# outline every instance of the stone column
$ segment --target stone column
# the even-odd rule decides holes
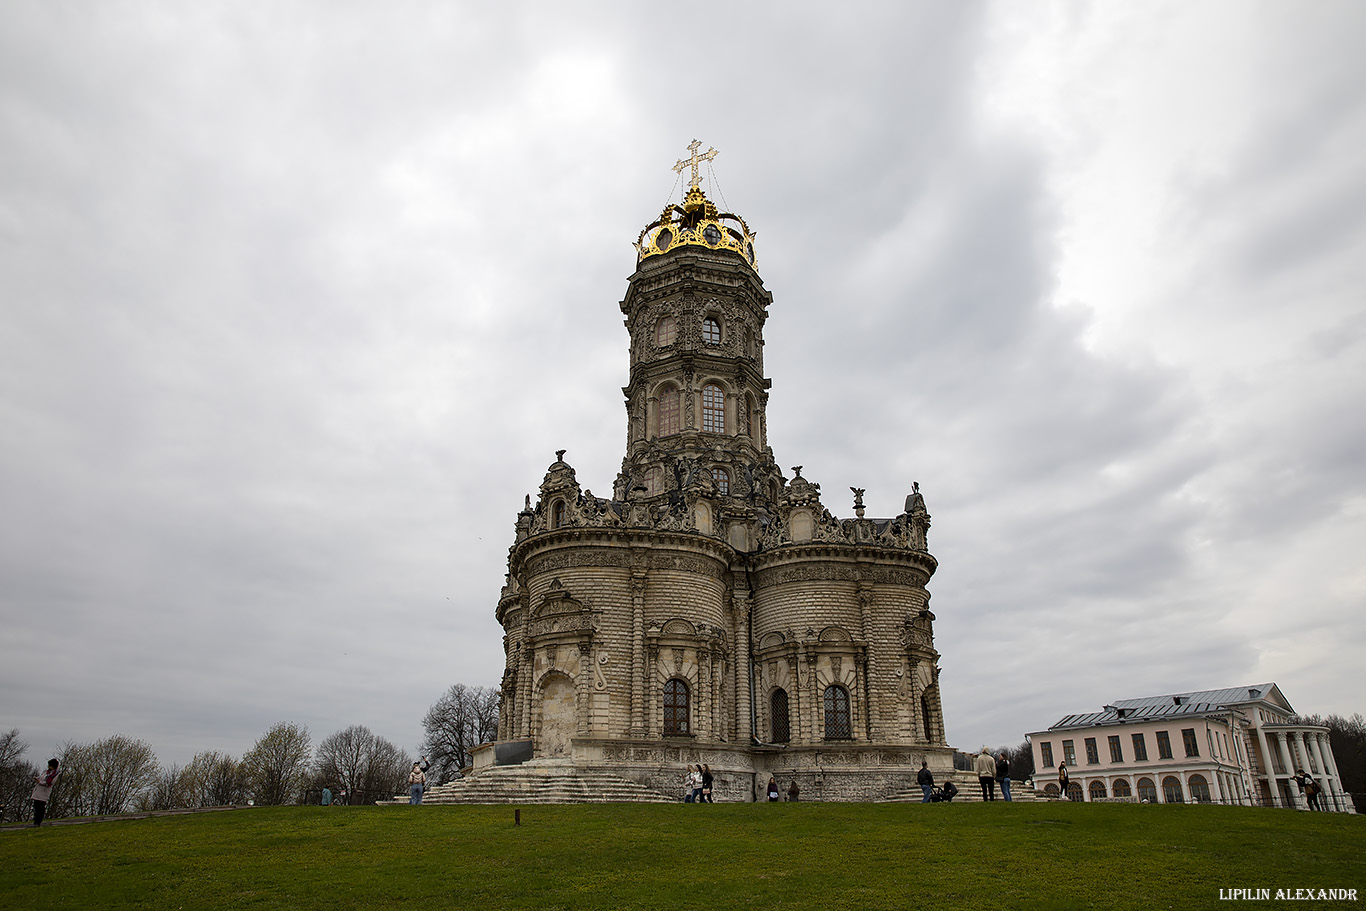
[[[750,659],[751,631],[749,621],[750,600],[747,593],[733,591],[732,596],[735,635],[733,664],[735,703],[733,722],[734,739],[747,747],[751,742],[753,734],[752,728],[751,703],[752,669]]]
[[[882,728],[878,702],[876,694],[878,687],[870,684],[869,677],[875,670],[871,648],[866,648],[862,654],[856,657],[856,670],[858,677],[858,684],[864,693],[862,699],[865,715],[865,733],[870,741],[881,739]],[[872,583],[861,580],[858,584],[858,598],[860,609],[861,633],[864,644],[870,644],[869,616],[873,599]]]
[[[531,721],[532,713],[532,703],[534,696],[534,649],[528,644],[524,649],[524,655],[522,675],[524,684],[518,687],[521,698],[521,713],[522,717],[521,734],[524,739],[532,739]]]
[[[632,649],[631,690],[629,733],[630,737],[644,737],[647,733],[645,714],[645,679],[646,669],[644,633],[644,599],[647,570],[644,566],[638,565],[632,569]]]
[[[1281,732],[1270,735],[1276,737],[1282,760],[1288,775],[1293,775],[1295,768],[1288,745],[1288,737],[1286,732]],[[1287,786],[1287,790],[1291,797],[1292,806],[1296,808],[1302,808],[1301,798],[1297,791],[1297,787],[1292,780]]]
[[[816,743],[822,741],[824,737],[824,700],[818,684],[818,664],[819,656],[815,651],[808,649],[805,655],[807,680],[809,742]]]
[[[1268,791],[1273,801],[1279,797],[1273,762],[1266,733],[1258,722],[1255,729],[1261,753],[1260,758],[1263,773],[1268,785]],[[1252,798],[1254,803],[1258,796],[1254,791]]]
[[[1328,794],[1332,796],[1335,810],[1342,808],[1346,800],[1341,781],[1332,762],[1331,742],[1326,734],[1314,733],[1311,743],[1320,766],[1323,771],[1323,783]]]

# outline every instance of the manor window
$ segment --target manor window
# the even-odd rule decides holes
[[[1132,737],[1135,761],[1147,761],[1148,757],[1146,747],[1145,737],[1143,733],[1133,733]]]
[[[1207,780],[1200,773],[1190,776],[1189,785],[1192,800],[1196,802],[1205,803],[1211,803],[1212,799]]]
[[[664,708],[663,731],[664,735],[689,735],[689,691],[687,683],[681,679],[673,678],[666,683],[664,689]]]
[[[1099,764],[1099,758],[1096,738],[1085,738],[1085,747],[1088,764]]]
[[[849,693],[843,686],[832,685],[826,688],[824,695],[825,739],[851,739],[852,733]]]
[[[1157,731],[1156,736],[1160,759],[1172,759],[1173,757],[1168,731]]]
[[[680,415],[680,393],[677,388],[670,386],[660,391],[658,399],[658,436],[662,438],[678,434],[681,430]]]
[[[713,345],[719,345],[721,341],[721,328],[718,320],[713,317],[708,317],[703,320],[702,332],[704,344]]]
[[[1052,746],[1051,742],[1042,742],[1040,745],[1040,752],[1043,767],[1050,768],[1054,766]]]
[[[1120,736],[1111,734],[1108,738],[1109,750],[1112,763],[1119,763],[1123,762],[1122,750]]]
[[[724,391],[717,384],[708,384],[703,387],[702,394],[702,428],[703,432],[720,433],[725,433],[725,400]]]
[[[1128,798],[1132,796],[1130,785],[1125,779],[1118,779],[1113,783],[1112,793],[1115,798]]]
[[[770,742],[784,745],[790,741],[789,701],[788,695],[784,689],[778,688],[773,691],[770,701]]]
[[[1091,782],[1089,786],[1090,801],[1104,800],[1107,797],[1105,784],[1101,781],[1097,780]]]
[[[1070,767],[1076,766],[1076,756],[1074,747],[1074,743],[1071,739],[1062,741],[1064,757],[1064,762]]]
[[[1150,803],[1155,803],[1157,800],[1157,794],[1156,787],[1152,779],[1146,778],[1140,778],[1137,783],[1138,796],[1140,800]]]
[[[1185,803],[1184,794],[1180,780],[1174,776],[1168,776],[1163,779],[1163,799],[1165,803]]]
[[[1182,734],[1185,753],[1186,757],[1198,757],[1198,741],[1196,735],[1195,729],[1183,729]]]

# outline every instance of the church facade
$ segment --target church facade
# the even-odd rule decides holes
[[[803,799],[875,799],[912,786],[923,759],[940,779],[953,765],[945,737],[928,583],[937,565],[926,547],[930,518],[916,484],[898,517],[865,518],[861,490],[855,490],[854,517],[835,518],[823,502],[820,484],[780,468],[768,443],[763,332],[772,299],[756,270],[753,233],[741,217],[720,212],[699,186],[697,144],[693,146],[691,183],[681,204],[671,204],[637,238],[637,266],[620,306],[629,334],[630,368],[625,393],[626,449],[609,497],[583,488],[561,450],[519,515],[496,616],[505,631],[498,744],[477,754],[476,768],[530,758],[608,771],[675,795],[687,764],[707,763],[716,777],[717,799],[750,800],[772,776],[799,784]]]

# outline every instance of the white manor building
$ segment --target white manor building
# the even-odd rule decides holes
[[[1036,790],[1042,795],[1059,796],[1058,765],[1067,763],[1070,800],[1127,800],[1170,803],[1199,802],[1308,808],[1307,798],[1294,778],[1298,769],[1306,772],[1322,789],[1320,807],[1331,811],[1354,812],[1350,797],[1345,793],[1330,744],[1328,727],[1294,722],[1295,712],[1275,683],[1121,700],[1096,712],[1068,715],[1047,730],[1029,734],[1034,759]]]

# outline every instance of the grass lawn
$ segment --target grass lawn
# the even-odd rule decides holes
[[[1315,904],[1366,907],[1366,817],[1230,807],[1004,803],[988,804],[838,804],[596,805],[523,807],[521,827],[513,827],[513,807],[264,808],[0,833],[0,908],[359,909],[405,907],[477,909],[805,909],[1228,908],[1220,889],[1357,889],[1358,901]],[[1286,907],[1275,900],[1240,903],[1246,907]]]

